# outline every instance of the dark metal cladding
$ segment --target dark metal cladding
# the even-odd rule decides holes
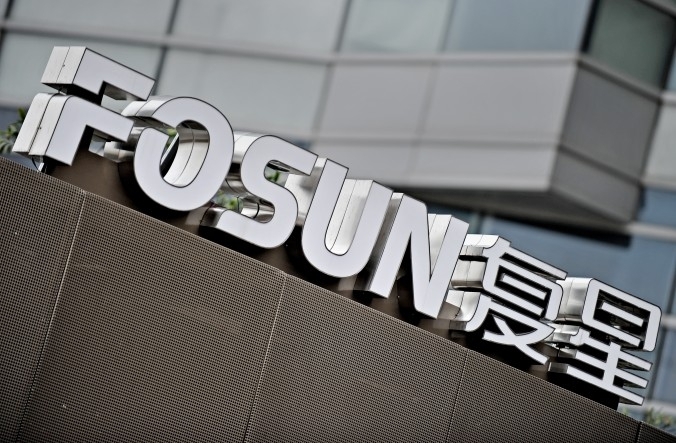
[[[0,339],[1,441],[355,441],[596,441],[600,442],[667,441],[675,439],[608,408],[391,317],[192,234],[46,176],[0,159],[2,225],[2,335]]]

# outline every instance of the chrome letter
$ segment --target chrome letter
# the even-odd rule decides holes
[[[243,135],[235,141],[234,165],[240,164],[239,173],[231,172],[226,180],[230,193],[243,199],[246,205],[254,205],[257,209],[250,217],[230,210],[219,208],[209,210],[211,217],[207,217],[209,225],[263,248],[274,248],[280,246],[289,238],[295,225],[298,214],[298,204],[293,193],[278,184],[265,179],[265,168],[271,163],[281,169],[300,174],[310,174],[317,159],[316,155],[276,137]],[[267,206],[271,206],[272,214],[268,215],[270,211],[260,211]]]
[[[438,316],[447,293],[455,265],[462,247],[468,228],[468,224],[449,215],[428,215],[426,204],[398,192],[393,197],[390,203],[386,222],[373,254],[365,289],[384,297],[388,298],[410,241],[411,270],[412,274],[414,306],[417,311],[434,318]]]

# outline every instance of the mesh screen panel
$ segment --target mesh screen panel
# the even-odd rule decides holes
[[[636,441],[638,443],[672,443],[676,442],[676,436],[667,433],[661,430],[651,426],[644,423],[640,423],[639,435]]]
[[[638,422],[611,409],[552,384],[470,350],[467,361],[447,441],[482,442],[495,440],[513,442],[587,442],[633,442],[638,431]]]
[[[613,441],[673,441],[675,437],[638,422],[589,400],[294,277],[289,277],[276,269],[41,174],[37,174],[0,158],[0,250],[2,257],[0,344],[0,441],[48,441],[411,441]]]
[[[293,277],[288,277],[273,334],[247,436],[247,442],[294,441],[420,441],[431,442],[444,440],[448,427],[467,350],[459,346],[335,294]]]
[[[15,441],[52,314],[85,193],[70,185],[57,181],[0,157],[0,441]]]
[[[69,265],[21,434],[21,441],[242,441],[260,373],[285,276],[278,270],[98,197],[87,194]]]

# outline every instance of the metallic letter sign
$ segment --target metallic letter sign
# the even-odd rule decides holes
[[[444,323],[451,331],[478,332],[485,341],[514,347],[548,371],[566,374],[615,394],[624,402],[641,404],[644,399],[624,386],[645,387],[647,380],[625,370],[648,371],[653,364],[627,352],[654,350],[661,313],[658,307],[596,280],[568,277],[566,272],[517,250],[506,239],[490,235],[467,235],[468,224],[448,215],[428,214],[424,203],[369,180],[347,180],[347,168],[272,136],[234,133],[227,119],[210,104],[190,97],[149,97],[154,80],[83,47],[55,47],[41,81],[58,92],[36,94],[13,151],[71,165],[79,147],[86,149],[94,135],[106,140],[103,156],[121,164],[122,180],[130,180],[153,201],[175,211],[191,211],[206,205],[218,191],[238,198],[236,210],[211,205],[201,223],[267,250],[284,246],[296,227],[301,230],[299,247],[309,264],[324,274],[341,279],[340,287],[389,297],[398,279],[408,273],[415,311]],[[114,99],[134,100],[120,114],[100,106],[104,95]],[[277,183],[266,179],[266,169],[278,170],[285,178]]]

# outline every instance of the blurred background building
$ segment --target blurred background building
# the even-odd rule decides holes
[[[0,128],[15,120],[17,107],[26,107],[42,87],[39,80],[53,45],[85,45],[157,79],[156,94],[199,96],[220,109],[235,129],[278,135],[348,167],[353,178],[370,178],[428,201],[431,212],[450,212],[471,223],[473,232],[504,235],[516,247],[580,277],[594,277],[661,306],[664,315],[659,348],[648,357],[655,363],[644,406],[630,411],[637,416],[651,407],[676,416],[676,69],[672,69],[676,32],[676,0],[93,0],[1,0],[0,5]]]

